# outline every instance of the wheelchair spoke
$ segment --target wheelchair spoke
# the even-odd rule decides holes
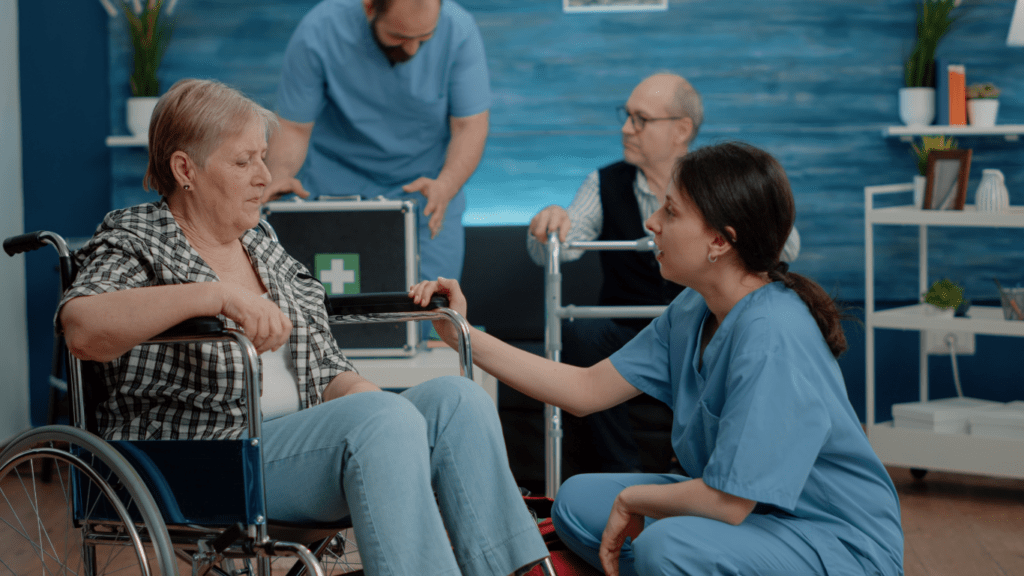
[[[12,533],[4,537],[7,546],[12,546],[18,541],[27,546],[32,553],[38,557],[44,574],[54,574],[52,565],[56,563],[64,568],[63,573],[67,573],[67,560],[70,550],[65,546],[65,559],[61,559],[57,549],[52,540],[50,531],[43,522],[44,517],[40,505],[39,479],[35,475],[35,463],[30,461],[28,475],[32,480],[30,488],[22,474],[15,472],[21,497],[0,487],[0,492],[12,518],[0,517],[0,523],[9,528]],[[37,534],[33,537],[14,501],[23,502],[36,517],[31,530]],[[8,562],[0,559],[0,563],[15,576],[19,573]]]

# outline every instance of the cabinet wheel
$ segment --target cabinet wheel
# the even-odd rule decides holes
[[[913,478],[919,480],[924,478],[928,471],[929,470],[918,468],[911,468],[910,473]]]

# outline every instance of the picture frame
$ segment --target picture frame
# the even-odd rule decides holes
[[[569,13],[590,12],[618,12],[641,11],[662,11],[668,9],[668,0],[563,0],[563,12]]]
[[[926,173],[926,183],[922,208],[936,210],[963,210],[965,204],[971,159],[971,149],[964,150],[934,150],[929,152]]]

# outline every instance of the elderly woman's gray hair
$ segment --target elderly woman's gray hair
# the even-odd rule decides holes
[[[174,84],[159,100],[154,110],[149,129],[149,161],[143,185],[147,190],[152,188],[166,198],[179,187],[170,166],[171,155],[180,150],[185,153],[199,168],[203,168],[208,157],[227,137],[240,133],[252,120],[261,121],[268,137],[278,124],[274,114],[233,88],[214,80],[182,79]]]

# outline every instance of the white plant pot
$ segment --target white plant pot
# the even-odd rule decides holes
[[[126,118],[126,122],[129,130],[134,136],[141,137],[148,137],[150,121],[156,104],[159,99],[156,97],[131,97],[127,99]]]
[[[901,121],[907,126],[926,126],[931,124],[935,117],[935,89],[928,87],[899,88],[899,113]]]
[[[926,177],[922,175],[915,175],[913,181],[913,199],[914,207],[920,209],[922,208],[926,184]]]
[[[955,308],[940,308],[924,301],[923,306],[923,311],[925,316],[936,317],[953,318],[955,313]]]
[[[999,99],[983,98],[981,99],[971,99],[967,100],[967,112],[970,125],[980,127],[995,127],[999,106]]]

